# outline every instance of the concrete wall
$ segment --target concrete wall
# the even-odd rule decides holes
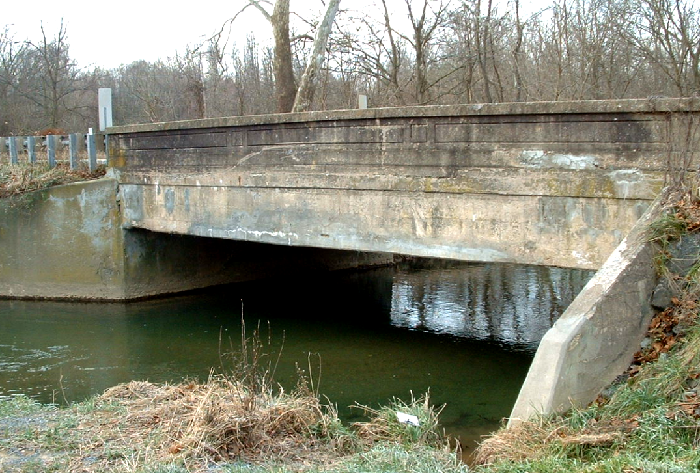
[[[332,270],[392,263],[393,255],[321,250],[312,248],[271,247],[254,243],[196,238],[191,236],[154,233],[143,230],[124,231],[121,226],[117,181],[112,178],[102,180],[71,184],[0,200],[0,297],[123,300],[183,291],[215,285],[255,279],[289,272],[297,275],[307,270]]]
[[[627,369],[645,334],[652,316],[651,297],[656,281],[653,244],[648,241],[648,226],[661,213],[658,201],[645,214],[544,337],[541,342],[510,417],[509,425],[514,425],[538,413],[547,414],[567,410],[573,406],[583,407],[595,400],[599,392]]]
[[[684,120],[700,110],[698,100],[624,101],[533,103],[396,108],[225,118],[110,128],[115,167],[119,170],[125,208],[123,225],[130,228],[278,244],[398,253],[479,261],[501,261],[598,269],[660,190],[667,159],[681,156],[679,141]]]
[[[117,185],[116,180],[102,180],[79,184],[71,184],[9,198],[0,199],[0,296],[19,297],[47,297],[60,296],[74,298],[119,299],[124,298],[123,283],[124,273],[121,217],[116,203]]]

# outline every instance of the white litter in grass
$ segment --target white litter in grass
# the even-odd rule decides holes
[[[413,415],[408,414],[399,412],[396,413],[398,421],[401,423],[409,424],[415,426],[420,426],[420,423],[418,417]]]

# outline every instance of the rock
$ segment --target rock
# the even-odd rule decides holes
[[[672,298],[679,296],[679,292],[673,290],[670,286],[669,281],[664,278],[657,285],[653,291],[652,295],[651,304],[656,310],[663,310],[670,306]]]
[[[675,242],[669,248],[671,258],[667,265],[668,270],[673,274],[677,274],[685,277],[689,271],[698,260],[700,253],[700,234],[696,233],[685,235]]]

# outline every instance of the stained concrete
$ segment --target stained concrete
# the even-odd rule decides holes
[[[662,188],[668,158],[675,159],[689,148],[691,160],[698,160],[694,146],[683,148],[683,126],[700,108],[697,99],[666,99],[411,107],[222,118],[110,128],[113,163],[117,167],[125,206],[123,226],[153,231],[285,245],[386,252],[484,262],[507,262],[598,269]]]
[[[116,180],[102,180],[78,184],[71,184],[0,200],[0,296],[15,297],[49,297],[57,295],[73,298],[108,299],[121,299],[124,295],[123,287],[124,271],[121,220],[116,200],[118,187]]]
[[[113,178],[65,185],[0,200],[0,297],[99,300],[127,300],[184,291],[216,285],[257,279],[287,273],[298,276],[305,271],[333,270],[389,264],[394,261],[394,255],[304,248],[271,247],[261,244],[149,232],[142,230],[123,230],[121,223],[118,184]]]

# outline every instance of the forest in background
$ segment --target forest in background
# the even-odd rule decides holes
[[[700,12],[694,0],[555,0],[537,11],[524,13],[522,0],[379,0],[359,16],[341,4],[328,29],[327,42],[318,42],[324,18],[304,18],[305,30],[289,29],[290,0],[248,0],[242,8],[257,8],[271,24],[269,38],[249,36],[243,44],[234,44],[227,32],[236,25],[237,11],[231,11],[230,19],[207,40],[156,62],[137,61],[112,69],[80,66],[71,58],[69,33],[63,24],[57,32],[41,31],[41,41],[22,40],[8,24],[0,33],[0,136],[30,134],[48,127],[80,132],[97,126],[97,88],[113,88],[114,125],[291,111],[291,102],[283,100],[284,89],[296,91],[308,68],[308,57],[321,58],[311,92],[301,110],[324,110],[357,108],[358,93],[368,95],[370,107],[442,104],[695,96],[700,90]],[[326,55],[319,55],[313,50],[321,45]]]

